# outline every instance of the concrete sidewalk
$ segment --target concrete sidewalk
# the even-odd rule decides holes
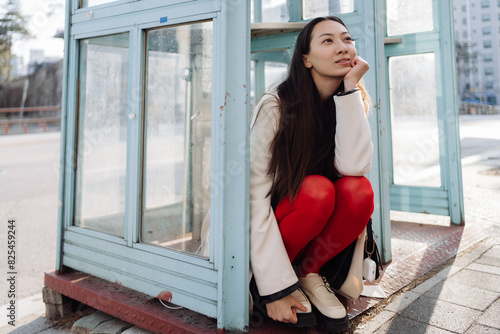
[[[460,255],[439,267],[444,268],[422,283],[407,291],[397,295],[392,296],[386,301],[387,305],[380,308],[381,312],[373,318],[363,323],[358,324],[354,333],[360,334],[411,333],[436,333],[440,334],[453,333],[475,334],[480,333],[500,333],[500,238],[493,236],[474,247],[471,251]]]

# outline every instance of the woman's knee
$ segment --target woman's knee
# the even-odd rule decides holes
[[[372,213],[374,204],[374,193],[370,181],[365,177],[345,176],[335,182],[335,186],[338,200],[342,197],[349,200],[349,206],[356,211],[367,212]]]
[[[298,200],[310,210],[312,215],[318,215],[318,218],[327,218],[332,214],[335,203],[335,188],[332,182],[328,178],[318,175],[310,175],[305,177],[297,196],[296,200]]]

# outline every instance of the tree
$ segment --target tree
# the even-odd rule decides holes
[[[27,37],[30,35],[28,30],[26,28],[27,23],[25,17],[20,12],[18,1],[12,0],[8,0],[1,15],[0,22],[0,82],[3,82],[4,106],[9,106],[9,95],[13,55],[12,54],[12,46],[15,38],[22,37]]]
[[[476,67],[472,64],[476,64],[478,56],[478,52],[471,49],[475,47],[475,44],[469,45],[468,42],[459,43],[461,42],[457,41],[455,43],[456,71],[457,81],[457,88],[460,89],[461,77],[467,75]],[[459,93],[462,97],[469,93],[469,90],[464,86],[464,91]]]
[[[23,37],[29,37],[29,32],[26,28],[27,24],[26,19],[20,12],[19,5],[16,0],[8,0],[3,9],[3,13],[0,13],[1,16],[0,21],[0,81],[10,82],[11,62],[14,56],[12,55],[11,48],[16,38]]]

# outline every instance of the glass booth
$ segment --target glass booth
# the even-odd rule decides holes
[[[242,330],[248,327],[249,223],[249,171],[248,150],[251,109],[264,91],[278,82],[286,72],[296,35],[310,18],[333,14],[343,18],[356,42],[357,52],[372,65],[364,81],[376,104],[370,120],[375,151],[372,169],[369,176],[375,192],[374,228],[385,262],[391,259],[389,209],[448,214],[454,223],[463,223],[463,209],[454,90],[443,82],[455,82],[452,58],[451,1],[430,0],[414,5],[387,0],[387,16],[385,1],[345,0],[67,0],[61,143],[60,195],[57,270],[72,268],[153,296],[170,290],[173,303],[217,319],[218,328]],[[404,131],[410,121],[421,140],[412,142],[409,157],[404,145],[413,134]],[[438,171],[437,176],[418,183],[418,173],[430,173],[429,166]],[[416,81],[404,80],[409,77],[431,77],[423,91]],[[404,17],[404,13],[425,9],[426,17]],[[426,72],[409,65],[418,62]],[[428,102],[420,104],[423,94]]]

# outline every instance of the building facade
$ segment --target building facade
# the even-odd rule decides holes
[[[458,93],[461,101],[495,105],[500,103],[500,70],[499,66],[500,50],[500,0],[454,0],[454,24],[457,59],[457,69]]]

